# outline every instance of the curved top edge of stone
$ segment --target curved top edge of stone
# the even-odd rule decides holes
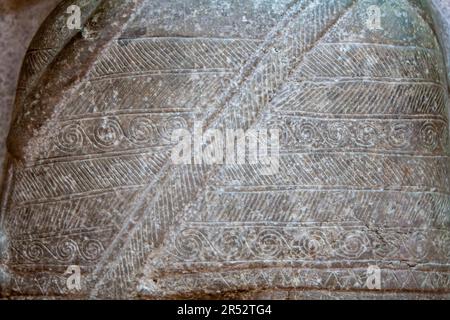
[[[66,6],[74,3],[74,1],[64,0],[54,10],[43,24],[34,38],[27,55],[42,51],[46,51],[47,56],[42,65],[38,66],[30,66],[34,69],[30,77],[27,62],[25,60],[21,73],[19,84],[33,88],[42,80],[41,76],[68,44],[73,37],[77,35],[78,31],[68,30],[70,31],[59,33],[57,32],[65,21],[65,14]],[[13,119],[10,137],[8,139],[8,149],[14,158],[23,158],[23,152],[15,152],[22,147],[16,138],[23,142],[26,140],[22,136],[30,138],[35,135],[36,130],[34,128],[31,133],[23,135],[17,129],[18,119],[22,117],[25,112],[25,100],[30,90],[19,90],[16,97],[16,105],[13,111]],[[445,47],[442,42],[439,29],[442,25],[436,17],[437,10],[431,2],[427,0],[405,0],[419,10],[418,13],[430,26],[441,43],[441,50],[444,51]],[[83,24],[88,20],[102,1],[100,0],[75,0],[75,4],[85,7],[89,13],[83,17]],[[126,28],[118,35],[125,37],[135,32],[137,32],[131,28]],[[133,19],[129,19],[127,23],[132,25],[135,20],[143,17],[138,15]],[[280,0],[280,2],[288,8],[291,2],[288,0]],[[378,0],[360,0],[368,2],[375,2]],[[265,0],[261,3],[267,3],[271,1]],[[48,50],[54,50],[50,54]],[[174,0],[173,3],[179,3]],[[27,127],[31,127],[27,123]]]

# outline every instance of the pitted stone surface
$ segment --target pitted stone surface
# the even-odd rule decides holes
[[[32,38],[45,18],[55,6],[59,0],[30,1],[4,0],[0,2],[0,28],[2,31],[0,34],[0,169],[0,180],[2,180],[3,168],[3,161],[6,150],[5,144],[10,125],[10,121],[18,79],[22,62],[30,42]]]
[[[181,298],[192,297],[313,299],[326,298],[450,298],[450,177],[447,73],[444,57],[430,13],[423,1],[344,0],[178,1],[79,1],[88,14],[84,14],[82,33],[64,32],[50,39],[62,16],[55,12],[32,43],[21,78],[9,141],[10,162],[5,186],[1,225],[8,247],[3,262],[3,297],[142,298]],[[280,130],[279,173],[263,176],[254,164],[229,166],[177,165],[171,162],[172,134],[176,129],[192,130],[200,120],[206,129],[231,129],[272,128]],[[83,285],[80,291],[72,292],[66,286],[66,267],[80,265]],[[380,290],[368,291],[369,266],[377,266],[381,282]],[[368,16],[376,7],[380,12],[380,25],[369,21]]]

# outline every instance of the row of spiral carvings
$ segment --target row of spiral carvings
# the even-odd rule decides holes
[[[232,228],[222,229],[218,232],[206,229],[186,229],[181,232],[175,241],[175,255],[182,261],[210,262],[215,261],[225,262],[261,260],[268,261],[278,261],[287,260],[291,261],[343,259],[403,259],[413,261],[421,261],[428,258],[448,262],[450,258],[450,232],[438,232],[432,237],[422,231],[408,232],[402,232],[398,230],[384,231],[379,233],[366,230],[362,227],[358,229],[334,228],[281,228],[266,227],[268,228]]]
[[[354,121],[294,119],[283,119],[270,122],[270,127],[279,129],[282,133],[281,140],[282,144],[293,148],[300,147],[333,148],[340,147],[394,149],[398,150],[417,149],[429,152],[433,152],[448,149],[448,129],[446,121],[437,120],[411,121],[407,122],[389,121]]]
[[[121,119],[117,117],[102,118],[92,121],[79,121],[68,124],[62,127],[58,136],[56,137],[55,144],[57,151],[67,154],[79,152],[85,148],[91,147],[100,150],[109,150],[123,144],[129,144],[133,146],[154,146],[168,144],[170,143],[172,132],[177,129],[183,128],[187,128],[187,122],[185,118],[176,116],[156,121],[146,116],[138,116],[131,119]]]

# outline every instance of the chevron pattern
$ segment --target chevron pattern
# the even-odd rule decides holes
[[[448,157],[428,157],[377,155],[360,154],[356,153],[307,153],[303,154],[294,154],[280,155],[280,172],[273,176],[267,176],[257,175],[258,167],[253,165],[241,166],[228,166],[212,180],[212,185],[230,187],[252,186],[256,187],[271,186],[325,186],[345,186],[349,187],[373,189],[381,188],[395,190],[406,188],[411,188],[419,190],[438,190],[443,193],[450,194],[450,162]],[[408,170],[408,166],[413,166],[415,171]]]
[[[183,39],[177,38],[154,38],[152,39],[140,39],[118,40],[109,47],[107,51],[96,64],[89,78],[94,79],[120,74],[141,73],[155,71],[186,70],[219,69],[233,70],[240,67],[258,47],[258,41],[254,41],[235,39],[205,39],[187,38]]]

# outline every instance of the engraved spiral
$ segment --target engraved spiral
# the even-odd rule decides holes
[[[158,136],[157,129],[155,125],[150,119],[143,117],[139,117],[132,120],[130,124],[129,131],[129,136],[132,142],[139,144],[151,143],[151,142],[155,141]]]
[[[300,257],[314,259],[320,256],[322,256],[326,253],[327,245],[326,237],[322,232],[318,231],[312,231],[301,235],[299,239],[295,240],[292,246]]]
[[[433,151],[438,147],[439,141],[439,132],[435,125],[433,123],[429,122],[425,124],[421,127],[420,134],[420,138],[422,143],[424,147],[431,151]]]
[[[28,259],[33,262],[40,262],[44,257],[45,253],[47,250],[44,245],[41,242],[35,241],[30,244],[26,247],[25,254]]]
[[[436,247],[437,252],[439,252],[443,259],[444,260],[449,261],[450,259],[450,232],[443,232],[440,236],[435,239],[434,243],[435,249]]]
[[[398,148],[402,148],[407,146],[409,141],[411,137],[410,136],[411,133],[409,128],[407,124],[398,123],[391,126],[388,139],[388,143],[393,147]]]
[[[355,130],[356,130],[355,135],[356,139],[355,139],[357,144],[363,147],[373,147],[377,144],[378,140],[378,132],[376,128],[372,125],[368,124],[364,125],[361,125],[357,126]]]
[[[221,232],[221,234],[217,237],[216,246],[220,251],[220,256],[226,261],[230,261],[238,258],[242,256],[244,252],[244,240],[238,231],[231,230],[226,230]]]
[[[409,238],[407,242],[407,249],[409,253],[413,256],[413,258],[420,260],[424,259],[428,255],[430,247],[430,242],[427,236],[427,235],[422,232],[418,231],[420,232],[414,232]]]

